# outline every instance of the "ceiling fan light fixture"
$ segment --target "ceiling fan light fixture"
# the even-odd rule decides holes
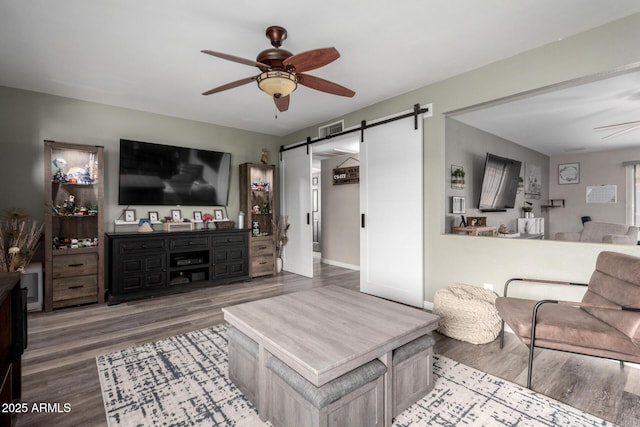
[[[264,92],[272,96],[284,97],[287,96],[297,88],[297,79],[294,74],[283,71],[266,71],[259,75],[256,80],[259,88]]]

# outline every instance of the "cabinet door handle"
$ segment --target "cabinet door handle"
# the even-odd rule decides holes
[[[78,289],[83,288],[83,285],[78,285],[74,286],[69,286],[69,289]]]
[[[267,246],[261,246],[257,249],[262,250],[267,249]]]
[[[268,262],[263,262],[265,261],[261,262],[260,261],[260,265],[268,264],[266,263]]]
[[[84,265],[83,263],[78,263],[74,264],[69,264],[68,267],[80,267]]]

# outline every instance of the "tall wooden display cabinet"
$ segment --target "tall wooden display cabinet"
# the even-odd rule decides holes
[[[276,274],[276,248],[274,230],[276,182],[275,177],[275,165],[245,163],[240,165],[240,175],[239,179],[240,193],[240,210],[246,214],[245,228],[251,228],[249,249],[250,265],[250,276],[255,277]]]
[[[88,303],[103,303],[105,299],[104,279],[103,185],[104,147],[51,141],[46,140],[44,158],[45,201],[44,205],[45,239],[45,275],[44,306],[46,311],[69,306]]]

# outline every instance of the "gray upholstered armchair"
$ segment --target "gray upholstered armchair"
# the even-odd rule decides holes
[[[636,245],[638,241],[638,227],[621,224],[608,223],[589,221],[584,223],[583,230],[578,232],[557,232],[554,240],[604,243],[625,244],[629,244]]]
[[[581,285],[575,283],[528,279],[510,279],[505,285],[504,297],[497,298],[496,307],[503,321],[500,343],[502,348],[504,336],[504,322],[508,325],[522,342],[529,347],[529,357],[527,387],[531,388],[534,347],[557,350],[619,360],[622,367],[624,361],[640,363],[640,258],[620,253],[604,251],[599,254],[596,264],[596,268],[591,277],[588,288],[581,302],[570,302],[554,300],[538,301],[507,297],[508,285],[514,281],[524,281],[532,283],[554,283],[568,285]]]

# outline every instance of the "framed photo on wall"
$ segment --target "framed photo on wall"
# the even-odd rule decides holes
[[[201,221],[202,219],[202,212],[200,211],[194,211],[193,213],[193,217],[195,221]]]
[[[148,214],[149,220],[152,222],[158,222],[159,220],[159,215],[157,211],[149,211]]]
[[[124,220],[128,222],[135,222],[136,218],[136,216],[135,209],[125,209],[124,212]]]
[[[171,215],[172,221],[176,222],[180,222],[182,219],[181,209],[172,209],[171,211]]]
[[[452,213],[455,214],[460,214],[465,213],[466,206],[465,205],[465,199],[466,198],[462,197],[453,196],[452,199]]]
[[[216,208],[218,209],[214,209],[213,212],[214,220],[223,220],[225,216],[224,214],[224,210],[220,208]]]
[[[562,185],[567,184],[578,184],[580,181],[580,164],[577,162],[573,163],[558,164],[558,184]]]

